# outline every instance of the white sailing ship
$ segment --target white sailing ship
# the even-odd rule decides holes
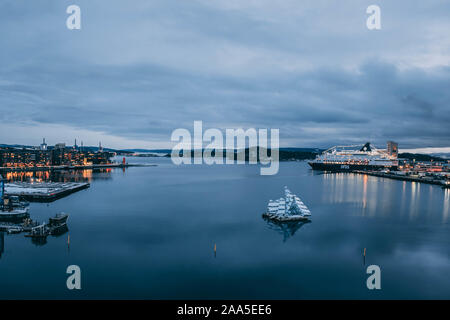
[[[270,200],[267,208],[267,212],[263,214],[263,217],[266,218],[277,221],[304,221],[308,220],[311,215],[311,212],[299,197],[292,193],[290,191],[286,186],[285,188],[285,197],[277,200]]]

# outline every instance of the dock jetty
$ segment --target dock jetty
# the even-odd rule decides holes
[[[10,183],[5,183],[5,195],[12,196],[18,196],[22,198],[26,199],[30,201],[41,202],[51,202],[55,200],[63,197],[80,190],[85,189],[90,187],[90,183],[84,182],[81,183],[77,182],[63,182],[65,183],[55,182],[32,183],[24,182],[14,182]]]
[[[435,179],[431,177],[423,176],[410,176],[397,174],[389,172],[375,171],[353,170],[352,169],[351,173],[363,174],[367,175],[372,176],[387,178],[404,181],[417,182],[436,185],[440,186],[443,188],[450,188],[450,184],[448,184],[445,180]]]

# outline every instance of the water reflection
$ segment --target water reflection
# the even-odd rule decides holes
[[[98,169],[74,170],[41,171],[27,172],[12,172],[4,173],[3,176],[9,181],[32,182],[90,182],[94,180],[107,180],[112,178],[111,174],[114,169],[110,168],[102,168]]]
[[[352,206],[352,213],[358,215],[370,217],[378,217],[385,216],[390,218],[403,219],[409,221],[415,221],[419,219],[430,219],[444,222],[448,220],[449,202],[449,189],[442,189],[441,187],[422,183],[401,181],[359,174],[345,173],[326,173],[322,175],[323,191],[321,195],[323,202]]]
[[[0,260],[2,256],[2,255],[4,251],[4,232],[0,232]]]
[[[238,166],[220,166],[201,168],[193,166],[176,167],[167,159],[157,159],[163,164],[156,169],[128,168],[126,175],[116,169],[113,180],[89,189],[77,199],[71,196],[50,204],[31,204],[34,216],[46,218],[50,211],[67,211],[71,213],[70,236],[73,240],[70,255],[93,276],[85,278],[85,298],[142,299],[200,299],[206,297],[229,299],[308,299],[374,299],[446,299],[450,297],[449,258],[448,253],[449,225],[442,225],[444,190],[434,186],[430,197],[428,185],[423,185],[418,195],[421,213],[428,209],[428,202],[433,200],[433,211],[424,215],[425,219],[409,220],[411,183],[367,176],[365,196],[363,175],[356,175],[341,183],[342,191],[335,190],[333,176],[309,175],[306,163],[280,162],[280,175],[262,180],[253,168]],[[48,237],[48,245],[36,249],[21,235],[4,236],[7,248],[0,263],[0,299],[46,298],[71,299],[74,292],[61,289],[61,280],[56,276],[69,262],[67,252],[68,233],[58,238]],[[302,224],[277,224],[262,222],[260,212],[269,198],[287,184],[299,193],[312,210],[315,222],[297,231]],[[389,277],[382,278],[385,287],[377,293],[367,290],[362,251],[367,246],[366,266],[374,263],[389,271]],[[212,264],[211,236],[228,246]],[[124,278],[123,270],[134,270]],[[26,263],[32,257],[33,264]]]
[[[310,220],[306,221],[283,222],[279,222],[268,219],[263,217],[263,218],[266,222],[269,228],[269,229],[274,230],[280,234],[283,235],[283,242],[286,242],[288,238],[292,237],[302,226],[311,222]]]
[[[363,208],[366,209],[367,203],[367,186],[368,176],[366,175],[364,175],[363,180],[363,199],[362,204],[363,202]]]
[[[447,222],[449,214],[450,200],[450,189],[446,188],[448,189],[445,189],[444,201],[443,206],[443,221],[444,223]]]
[[[69,230],[67,224],[65,224],[52,230],[51,235],[54,237],[59,237],[69,232]]]

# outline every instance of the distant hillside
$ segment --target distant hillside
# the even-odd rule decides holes
[[[282,152],[286,154],[293,154],[297,153],[299,155],[302,153],[312,153],[316,154],[320,153],[324,150],[323,149],[313,148],[300,148],[291,147],[287,148],[280,148],[280,153]],[[160,153],[169,154],[173,151],[170,149],[122,149],[117,151],[133,153]],[[225,148],[224,151],[225,153]]]
[[[34,146],[18,145],[16,144],[12,145],[4,144],[0,144],[0,148],[21,148],[19,149],[24,148],[31,148]]]
[[[314,159],[320,151],[321,149],[303,148],[281,148],[279,151],[279,161],[286,161],[305,160]],[[245,161],[249,161],[249,148],[242,150],[229,150],[223,149],[223,157],[231,157],[231,152],[235,160],[237,159],[237,155],[243,152],[245,153]],[[259,147],[251,151],[256,153],[257,159],[259,162]],[[267,153],[270,158],[271,155],[271,149],[268,149]],[[191,150],[191,157],[195,156],[194,155],[194,150]],[[171,157],[171,151],[165,156],[167,157]],[[212,156],[215,156],[215,151],[211,151]],[[184,154],[181,150],[179,154]],[[202,149],[202,153],[206,150]],[[300,151],[302,150],[309,150],[307,151]],[[314,151],[318,149],[319,151]]]
[[[430,156],[438,157],[449,160],[450,158],[450,153],[433,153],[429,155],[432,155]]]
[[[439,162],[446,161],[446,159],[436,156],[424,154],[408,153],[400,153],[398,156],[399,158],[412,160],[414,159],[417,161],[434,161]]]
[[[287,148],[282,148],[278,149],[281,151],[294,152],[306,152],[317,153],[321,153],[326,149],[314,148],[303,148],[289,147],[285,147]]]
[[[315,159],[317,155],[323,151],[323,150],[318,149],[306,148],[280,148],[279,153],[279,155],[280,161],[299,160],[310,160]]]
[[[171,153],[171,149],[123,149],[119,151],[125,152],[136,153]]]

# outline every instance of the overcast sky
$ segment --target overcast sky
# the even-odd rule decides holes
[[[100,139],[105,146],[120,148],[169,148],[171,132],[178,127],[192,130],[194,120],[202,120],[205,128],[280,128],[280,146],[311,147],[328,147],[333,145],[371,141],[382,147],[388,139],[398,141],[401,148],[450,147],[450,1],[320,0],[235,0],[57,1],[1,0],[0,8],[0,143],[39,144],[44,136],[50,144],[62,141],[72,145],[75,138],[87,145],[96,145]],[[66,7],[72,4],[81,6],[82,30],[67,30],[66,25]],[[368,31],[366,9],[371,3],[381,6],[381,30]]]

